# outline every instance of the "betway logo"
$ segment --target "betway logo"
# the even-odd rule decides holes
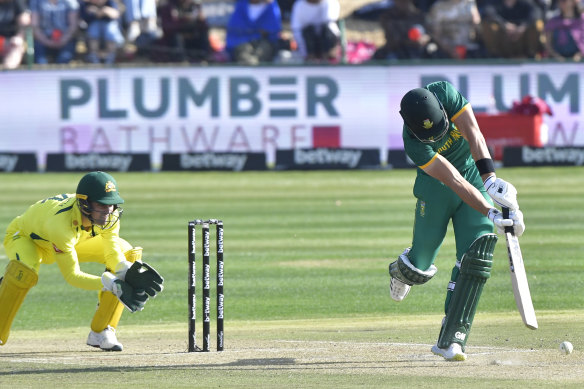
[[[564,149],[550,148],[534,149],[527,147],[522,147],[522,158],[524,163],[564,163],[579,166],[584,164],[584,148],[562,148]]]
[[[223,168],[235,171],[242,171],[247,161],[247,155],[243,154],[228,154],[206,153],[197,155],[181,154],[180,157],[180,165],[182,169],[196,168],[200,169]]]
[[[357,150],[344,150],[340,149],[336,150],[328,149],[304,150],[298,149],[294,153],[294,163],[301,165],[309,165],[332,164],[345,165],[351,168],[355,168],[358,164],[361,158],[362,152]]]
[[[114,155],[103,155],[97,154],[79,155],[65,154],[65,167],[68,169],[85,169],[89,170],[100,169],[104,169],[122,171],[128,171],[130,165],[132,161],[132,156]]]
[[[0,169],[1,171],[10,172],[14,171],[14,169],[18,160],[18,156],[12,155],[0,155]]]

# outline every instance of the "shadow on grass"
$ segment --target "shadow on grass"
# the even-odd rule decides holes
[[[220,368],[238,370],[277,370],[283,367],[293,370],[313,369],[331,369],[331,366],[336,366],[340,369],[345,369],[358,363],[361,369],[376,369],[387,367],[387,361],[369,361],[364,364],[374,366],[363,366],[363,361],[358,362],[352,361],[330,361],[326,362],[320,361],[299,363],[293,358],[256,358],[252,359],[241,359],[226,363],[212,363],[188,365],[157,365],[131,366],[131,372],[136,373],[167,370],[202,370],[212,368]],[[0,371],[0,377],[7,377],[20,375],[25,376],[48,374],[111,373],[128,373],[129,366],[94,366],[90,367],[53,368],[49,369],[42,368],[36,369],[31,367],[25,370],[20,370]],[[393,361],[399,365],[406,364],[411,364],[412,361],[405,360],[401,361]],[[427,360],[421,361],[424,366],[415,366],[418,367],[431,367],[435,365],[429,364]],[[21,354],[13,354],[10,356],[14,357]],[[1,357],[9,356],[5,354]]]

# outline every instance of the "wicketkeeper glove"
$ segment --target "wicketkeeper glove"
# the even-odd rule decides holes
[[[127,309],[128,308],[131,312],[142,311],[149,296],[143,290],[135,288],[126,282],[118,278],[110,272],[104,272],[102,276],[102,284],[104,285],[104,289],[113,293]]]
[[[136,289],[144,290],[147,295],[151,297],[154,297],[163,290],[163,284],[164,280],[162,276],[151,266],[149,264],[137,261],[131,264],[128,269],[127,265],[131,263],[124,261],[118,265],[116,272],[116,276],[124,281]]]
[[[517,200],[517,191],[515,187],[511,184],[493,175],[487,178],[484,182],[484,186],[487,192],[494,202],[501,207],[505,207],[511,210],[515,210],[520,209]]]

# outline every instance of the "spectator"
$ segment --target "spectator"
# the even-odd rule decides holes
[[[426,31],[425,18],[423,13],[415,7],[413,0],[394,0],[394,4],[380,16],[380,23],[385,35],[386,42],[384,46],[380,47],[374,55],[374,59],[387,59],[392,60],[437,58],[443,56],[437,49],[437,45]]]
[[[277,0],[278,3],[281,11],[282,16],[282,20],[289,21],[290,21],[291,13],[292,8],[295,1],[296,0]]]
[[[450,58],[459,59],[463,59],[467,57],[480,57],[478,34],[480,30],[480,24],[481,18],[475,0],[439,0],[432,5],[427,17],[427,23],[430,29],[431,34],[440,49]]]
[[[160,18],[163,35],[159,42],[160,48],[157,52],[155,61],[169,61],[173,62],[186,60],[197,62],[207,59],[210,53],[209,28],[204,14],[203,13],[201,0],[169,0],[157,10]]]
[[[32,23],[34,39],[35,62],[39,64],[49,64],[49,58],[54,56],[53,61],[58,64],[67,64],[72,60],[75,54],[79,19],[79,3],[75,0],[31,0],[31,7]]]
[[[549,57],[562,60],[566,59],[581,60],[584,53],[584,10],[582,4],[577,0],[559,0],[557,13],[548,20],[545,25],[546,41],[546,52]]]
[[[87,24],[88,52],[87,61],[91,63],[100,63],[100,48],[102,44],[105,46],[105,54],[104,63],[110,65],[115,63],[117,49],[124,43],[124,39],[120,29],[119,23],[120,13],[118,6],[117,0],[83,0],[81,4],[81,17]]]
[[[414,4],[418,10],[425,14],[428,12],[435,2],[439,1],[441,0],[414,0]]]
[[[159,37],[157,21],[157,9],[156,0],[124,0],[125,12],[124,16],[127,28],[126,35],[126,43],[136,43],[137,46],[142,47],[148,46],[153,40]]]
[[[483,40],[487,50],[491,56],[501,58],[538,58],[542,54],[543,22],[540,8],[529,0],[498,0],[484,7],[482,26]]]
[[[2,59],[2,68],[7,69],[15,69],[21,64],[25,48],[25,28],[30,25],[30,15],[27,10],[25,0],[0,0],[0,56]]]
[[[263,62],[272,62],[278,48],[279,37],[282,29],[282,23],[280,9],[276,0],[238,0],[228,23],[226,41],[226,49],[231,59],[237,63],[250,64],[254,65]]]
[[[338,0],[297,0],[294,4],[292,10],[290,23],[294,38],[296,42],[298,51],[301,57],[308,61],[331,60],[338,58],[338,54],[340,31],[337,24],[340,14],[340,4]]]
[[[542,17],[543,20],[547,20],[549,18],[548,16],[550,13],[552,9],[552,3],[556,3],[556,0],[533,0],[535,4],[539,9],[541,13]]]

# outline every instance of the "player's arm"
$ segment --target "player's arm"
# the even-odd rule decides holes
[[[56,261],[61,272],[66,282],[72,286],[82,289],[89,290],[101,290],[103,287],[101,277],[83,272],[80,268],[75,251],[71,250],[72,251],[65,251],[55,254]]]
[[[120,222],[118,221],[115,226],[111,229],[100,229],[99,234],[102,238],[104,254],[104,259],[107,269],[111,271],[115,270],[118,263],[125,261],[125,257],[120,244],[119,232],[120,228]]]
[[[475,162],[482,159],[491,158],[485,139],[480,129],[472,108],[469,103],[464,111],[463,111],[454,119],[454,123],[459,130],[462,136],[466,139],[469,144],[472,156]],[[494,175],[494,171],[481,175],[484,182],[490,175]]]
[[[490,196],[496,204],[502,207],[506,207],[512,210],[518,210],[519,206],[517,202],[517,191],[513,185],[501,179],[496,177],[494,164],[492,160],[484,137],[480,129],[470,103],[463,112],[454,119],[454,123],[459,130],[462,136],[466,139],[469,144],[472,156],[483,180],[485,188]]]
[[[467,181],[453,165],[440,154],[436,154],[431,163],[425,165],[423,169],[426,173],[442,182],[454,191],[463,201],[482,214],[486,216],[488,212],[492,207],[492,205],[488,203],[477,188],[476,188]]]
[[[509,219],[504,219],[502,213],[492,206],[483,196],[480,191],[467,181],[452,164],[441,155],[437,153],[431,161],[422,168],[426,173],[442,182],[454,191],[463,201],[482,214],[486,216],[500,229],[513,225],[513,220]]]
[[[101,277],[92,275],[81,271],[79,264],[76,258],[76,254],[73,250],[72,252],[64,252],[57,254],[56,261],[66,281],[71,285],[82,289],[93,290],[105,290],[113,293],[129,310],[133,312],[142,310],[149,296],[143,289],[137,289],[132,286],[109,271],[104,272]]]

